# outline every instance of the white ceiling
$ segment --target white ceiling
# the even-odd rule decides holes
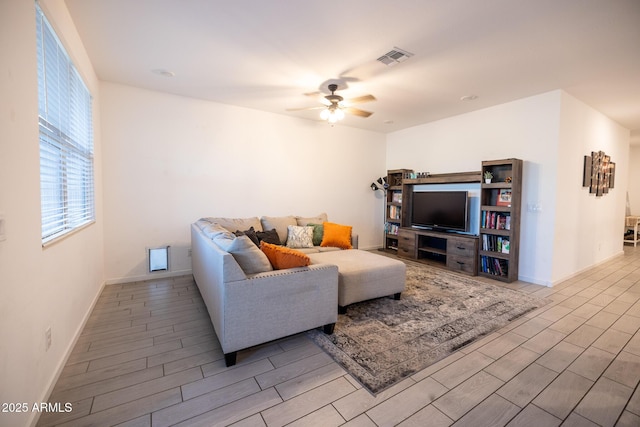
[[[318,91],[329,79],[340,79],[349,86],[338,94],[348,98],[372,93],[378,100],[357,106],[375,113],[368,118],[348,116],[341,124],[379,132],[389,132],[560,88],[633,131],[633,141],[640,144],[640,0],[318,0],[65,0],[100,79],[123,84],[318,121],[318,110],[286,112],[287,108],[318,106],[318,100],[303,94]],[[415,54],[409,60],[390,67],[375,60],[396,46]],[[160,68],[176,74],[170,78],[151,72]],[[479,96],[475,101],[460,101],[466,94]]]

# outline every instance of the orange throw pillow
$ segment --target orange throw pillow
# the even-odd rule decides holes
[[[310,264],[310,258],[305,254],[300,251],[281,246],[268,243],[262,241],[260,247],[267,257],[275,270],[307,266]]]
[[[324,232],[322,241],[320,246],[325,247],[337,247],[343,249],[352,249],[351,238],[352,227],[328,222],[323,223]]]

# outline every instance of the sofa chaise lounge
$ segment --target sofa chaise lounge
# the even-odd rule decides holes
[[[235,364],[238,351],[273,340],[323,326],[325,333],[331,334],[337,320],[338,306],[342,312],[348,304],[368,299],[390,295],[399,298],[405,283],[405,264],[399,261],[360,250],[343,250],[339,247],[314,245],[295,250],[307,255],[310,262],[307,266],[274,270],[268,259],[243,231],[251,230],[259,234],[276,229],[281,245],[286,244],[293,228],[326,223],[326,213],[312,218],[293,217],[231,218],[204,218],[191,225],[192,263],[193,274],[210,316],[224,354],[227,367]],[[349,246],[357,249],[358,239],[352,232]]]

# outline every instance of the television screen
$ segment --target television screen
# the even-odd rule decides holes
[[[415,227],[424,228],[429,228],[439,230],[468,231],[468,191],[426,191],[424,192],[414,192],[412,196],[411,215],[411,225]]]

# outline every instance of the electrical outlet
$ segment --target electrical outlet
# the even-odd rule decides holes
[[[45,332],[45,350],[48,351],[51,346],[52,342],[52,336],[51,327],[48,327]]]
[[[190,247],[188,250],[188,257],[191,257],[192,255],[192,250]]]

